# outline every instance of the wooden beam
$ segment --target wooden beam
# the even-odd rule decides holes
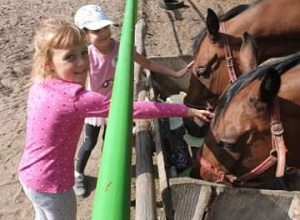
[[[156,205],[155,188],[153,172],[152,149],[152,139],[150,131],[151,128],[149,120],[136,120],[136,187],[136,206],[135,219],[140,220],[140,219],[147,220],[156,220]],[[148,94],[147,87],[145,83],[146,79],[142,76],[141,67],[135,63],[134,73],[135,85],[136,83],[135,92],[137,100],[141,101],[146,99]],[[143,41],[144,37],[145,21],[142,19],[137,22],[135,35],[136,41],[136,49],[140,54],[144,54],[144,46]]]

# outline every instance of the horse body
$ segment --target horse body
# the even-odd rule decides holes
[[[200,108],[206,108],[210,105],[213,106],[217,99],[230,84],[226,62],[224,36],[227,37],[232,54],[234,68],[236,73],[237,77],[246,72],[254,68],[259,64],[272,57],[284,56],[299,51],[300,47],[300,20],[299,18],[300,0],[264,0],[256,3],[232,18],[226,21],[226,14],[224,17],[224,22],[226,29],[226,33],[219,32],[220,26],[218,18],[211,13],[208,13],[207,22],[207,30],[203,30],[200,34],[199,44],[196,45],[195,62],[193,66],[193,72],[185,101],[186,104],[192,106]],[[243,36],[246,31],[254,38],[246,40]]]
[[[219,104],[216,109],[216,116],[210,126],[210,130],[205,137],[205,143],[200,152],[201,157],[196,163],[193,170],[193,177],[195,177],[214,182],[228,182],[226,178],[220,179],[220,177],[229,176],[239,177],[252,170],[265,160],[269,155],[272,149],[272,141],[270,129],[270,120],[271,122],[270,110],[273,106],[274,98],[278,97],[280,109],[280,120],[284,128],[284,132],[283,136],[288,150],[286,160],[286,164],[300,169],[300,137],[299,133],[300,123],[300,93],[298,92],[300,87],[300,54],[291,58],[287,58],[283,63],[277,63],[267,67],[262,67],[243,76],[235,83],[231,86],[221,99]],[[275,175],[275,165],[256,177],[260,180]],[[203,157],[206,163],[200,162]],[[290,59],[295,59],[291,63]],[[277,74],[281,74],[281,78]]]
[[[300,22],[298,16],[299,16],[300,2],[296,0],[270,0],[268,1],[264,1],[257,3],[239,15],[225,22],[228,34],[238,38],[240,38],[243,34],[246,31],[254,37],[257,44],[258,52],[257,56],[259,64],[260,63],[272,57],[277,57],[287,55],[298,51],[300,47],[299,37],[300,35]]]

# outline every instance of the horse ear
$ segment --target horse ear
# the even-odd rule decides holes
[[[268,68],[267,71],[267,73],[263,79],[263,80],[260,87],[260,100],[267,103],[271,103],[277,94],[279,90],[281,82],[281,79],[279,74],[278,71],[272,68]]]
[[[240,63],[241,71],[243,72],[247,72],[254,69],[258,66],[257,63],[257,53],[256,48],[257,46],[254,39],[248,32],[244,32],[244,33],[242,36],[242,43],[240,51]]]
[[[214,11],[212,9],[208,8],[207,13],[206,24],[208,31],[209,37],[214,41],[219,38],[219,31],[220,25],[218,17]]]

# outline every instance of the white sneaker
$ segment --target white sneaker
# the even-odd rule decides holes
[[[75,194],[78,197],[84,197],[86,193],[85,181],[85,177],[84,174],[83,174],[76,172],[75,173],[75,185],[73,187]]]

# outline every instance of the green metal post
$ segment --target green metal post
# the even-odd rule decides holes
[[[92,213],[92,220],[129,220],[130,216],[130,182],[131,176],[132,118],[133,92],[133,67],[134,31],[137,9],[137,0],[127,0],[125,10],[118,59],[114,81],[108,123],[98,178]]]

